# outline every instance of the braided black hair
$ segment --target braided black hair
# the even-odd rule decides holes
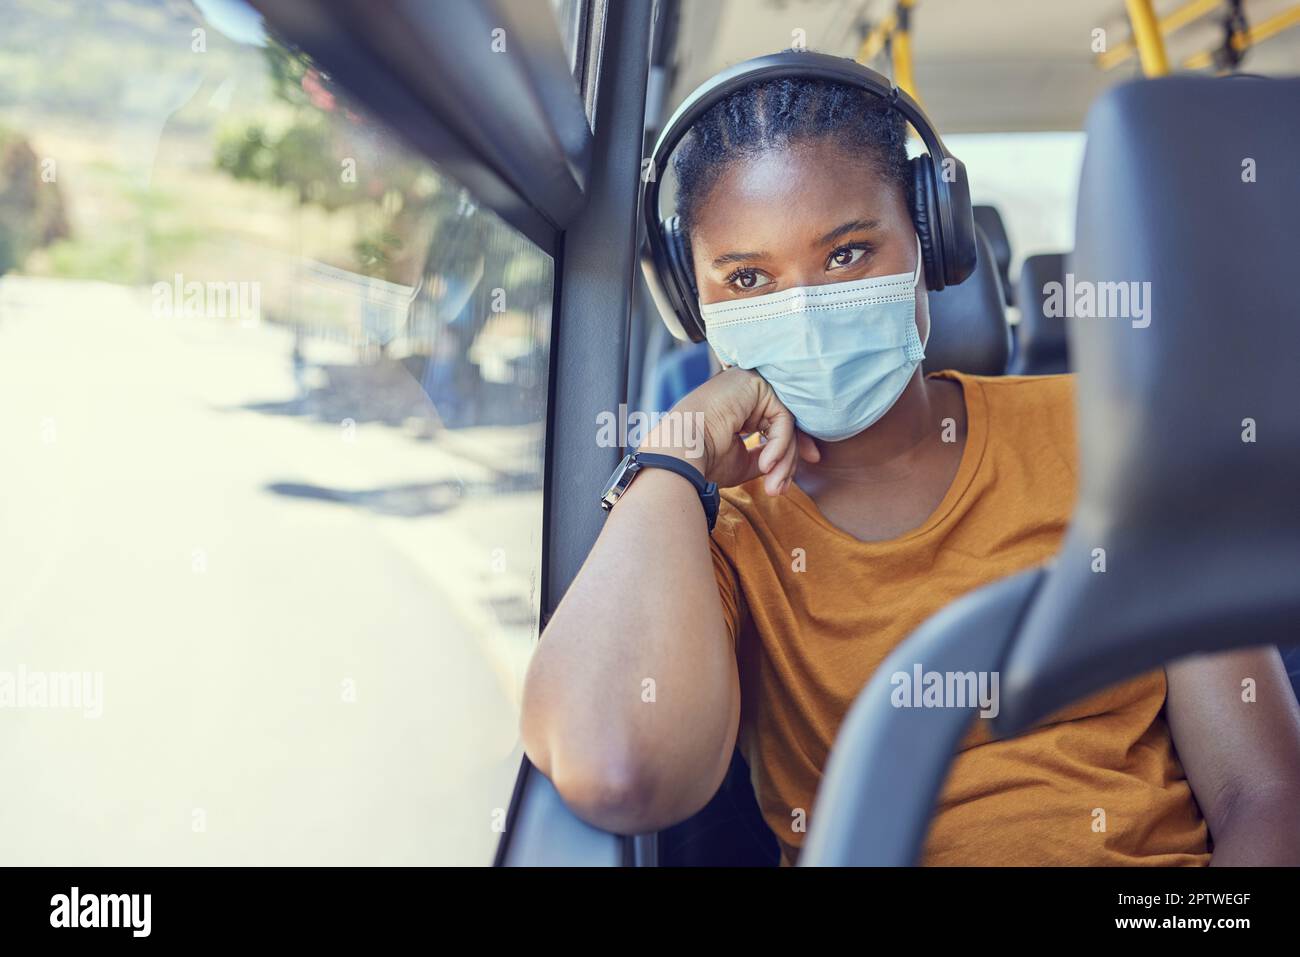
[[[699,206],[731,161],[810,140],[828,139],[847,152],[866,157],[885,181],[897,185],[909,202],[912,185],[906,150],[907,122],[881,99],[860,88],[835,82],[808,78],[781,78],[755,81],[716,104],[695,123],[678,148],[673,162],[677,183],[676,208],[681,228],[689,237]]]

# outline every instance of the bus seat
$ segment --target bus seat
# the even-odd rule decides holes
[[[1288,646],[1279,646],[1287,672],[1298,701],[1300,701],[1300,644]]]
[[[707,342],[683,344],[670,349],[662,354],[655,365],[651,391],[652,408],[645,410],[651,412],[666,412],[684,396],[707,380],[711,374],[709,347]]]
[[[660,832],[658,848],[660,866],[779,866],[780,852],[776,838],[761,815],[751,781],[750,768],[737,748],[727,773],[717,792],[704,809],[685,821]]]
[[[996,206],[987,205],[975,205],[972,209],[975,223],[985,234],[988,239],[994,255],[1006,305],[1014,305],[1014,291],[1010,279],[1009,272],[1012,255],[1010,242],[1001,216]]]
[[[1064,317],[1045,315],[1044,305],[1046,285],[1051,282],[1063,283],[1067,267],[1067,253],[1051,253],[1027,256],[1021,268],[1018,299],[1021,316],[1019,327],[1017,355],[1010,368],[1011,375],[1045,375],[1070,372],[1069,351]]]
[[[1288,269],[1300,256],[1300,234],[1294,227],[1300,181],[1290,175],[1243,177],[1243,157],[1259,170],[1290,170],[1300,147],[1300,80],[1181,76],[1126,83],[1105,93],[1090,111],[1072,268],[1078,282],[1146,282],[1148,312],[1069,323],[1070,344],[1078,375],[1079,502],[1056,560],[970,593],[932,617],[888,657],[855,701],[834,744],[813,812],[800,864],[911,864],[919,859],[931,814],[957,743],[975,714],[968,708],[893,708],[891,675],[919,661],[942,671],[992,671],[1000,674],[999,714],[989,720],[998,735],[1016,734],[1072,701],[1183,656],[1293,641],[1299,616],[1300,514],[1295,508],[1294,483],[1300,468],[1300,411],[1291,392],[1300,375],[1300,324],[1285,320],[1293,311]],[[1105,549],[1105,572],[1098,571],[1098,548]]]
[[[1285,318],[1295,313],[1290,272],[1299,257],[1300,178],[1245,176],[1245,169],[1291,168],[1300,149],[1300,79],[1181,76],[1120,86],[1102,98],[1091,112],[1079,201],[1076,248],[1068,263],[1077,283],[1141,282],[1146,315],[1070,321],[1070,349],[1079,373],[1080,504],[1055,567],[1024,623],[1004,676],[1003,730],[1016,730],[1035,718],[1055,699],[1063,703],[1179,655],[1269,643],[1293,643],[1300,612],[1300,512],[1295,507],[1295,481],[1300,472],[1300,413],[1292,391],[1300,375],[1300,325]],[[1094,574],[1092,551],[1106,545],[1108,573]]]
[[[927,373],[948,369],[978,375],[1000,375],[1005,372],[1010,350],[1010,334],[1005,312],[1003,294],[991,245],[980,227],[976,225],[977,259],[973,273],[961,284],[928,294],[931,329],[923,365]]]

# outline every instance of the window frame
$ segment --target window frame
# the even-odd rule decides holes
[[[469,190],[480,204],[491,209],[551,257],[556,258],[561,234],[585,205],[591,173],[593,135],[579,81],[572,72],[558,25],[549,5],[531,0],[441,0],[436,5],[418,0],[392,0],[379,12],[372,0],[249,0],[281,37],[308,53],[378,119]],[[497,53],[490,48],[497,29],[506,49]],[[480,43],[466,43],[466,37],[481,37]]]

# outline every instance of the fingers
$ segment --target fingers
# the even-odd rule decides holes
[[[766,441],[762,448],[758,463],[761,472],[771,479],[788,457],[790,451],[795,447],[794,440],[795,430],[792,416],[787,412],[764,418],[762,431]],[[770,494],[776,494],[776,487],[770,481],[764,483]]]
[[[743,463],[739,469],[740,478],[733,484],[742,484],[758,477],[763,474],[759,464],[759,459],[765,447],[761,445],[751,449],[745,447],[737,439],[737,443],[741,449],[744,456]]]
[[[784,493],[793,479],[798,462],[797,445],[791,441],[785,454],[773,468],[764,480],[765,491],[770,495],[778,495]]]
[[[728,457],[723,473],[726,477],[718,483],[723,486],[738,485],[762,476],[765,493],[772,495],[781,494],[787,489],[795,473],[798,460],[797,447],[793,443],[789,443],[785,454],[772,465],[760,464],[761,459],[775,445],[771,441],[753,448],[747,448],[737,437],[734,447],[734,453]]]
[[[784,426],[776,423],[763,431],[766,442],[762,445],[758,463],[761,472],[766,474],[771,473],[776,464],[784,459],[791,446],[794,429],[792,425]]]
[[[797,437],[798,453],[800,458],[811,463],[815,463],[820,461],[820,451],[812,437],[801,431],[797,431]]]
[[[761,472],[765,474],[764,487],[768,495],[781,495],[792,481],[800,455],[799,435],[793,415],[777,400],[774,394],[767,390],[763,421],[767,442],[763,447],[758,463]]]
[[[724,456],[725,466],[718,470],[738,485],[763,475],[765,492],[771,496],[785,493],[793,479],[800,461],[816,462],[820,460],[820,453],[813,439],[797,429],[793,414],[782,404],[768,383],[755,373],[747,372],[743,381],[743,391],[748,395],[741,408],[748,407],[749,411],[731,436],[732,440]],[[766,441],[755,448],[745,448],[738,434],[760,432]]]

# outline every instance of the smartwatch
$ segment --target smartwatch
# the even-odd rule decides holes
[[[690,481],[696,489],[705,512],[708,524],[708,530],[712,533],[718,513],[720,497],[716,483],[706,481],[701,472],[679,458],[672,456],[638,451],[625,456],[611,476],[601,495],[601,508],[609,512],[626,491],[636,474],[643,468],[662,468],[680,475]]]

